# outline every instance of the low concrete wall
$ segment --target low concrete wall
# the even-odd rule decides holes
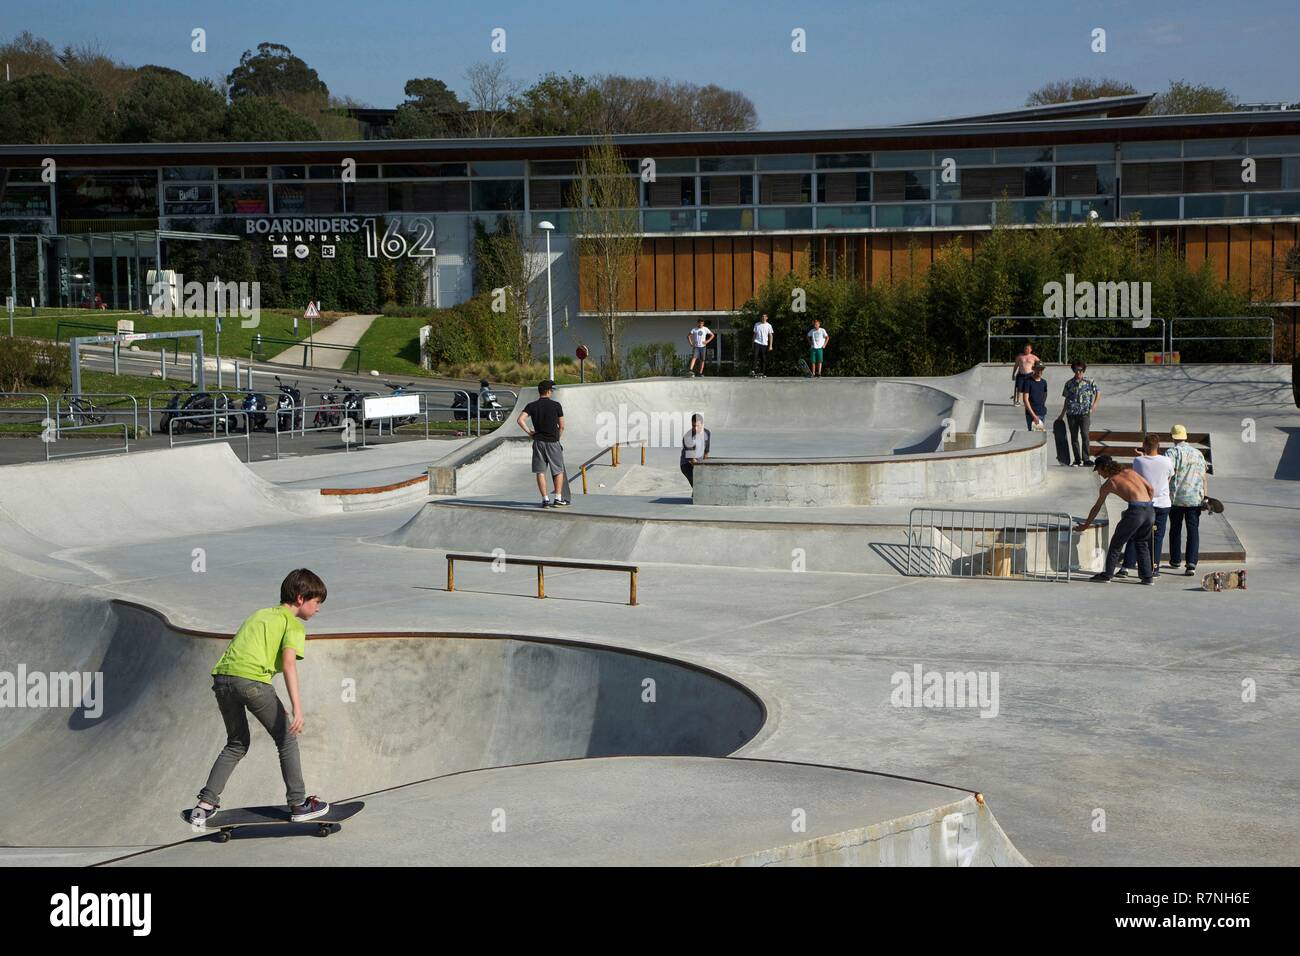
[[[798,461],[711,459],[696,466],[693,496],[694,504],[787,507],[813,507],[904,504],[915,502],[942,501],[953,503],[970,500],[1020,497],[1037,489],[1045,479],[1047,466],[1046,436],[1042,433],[1014,432],[1010,441],[997,446],[917,455],[814,459]]]
[[[453,495],[466,493],[474,482],[503,463],[531,462],[531,441],[527,436],[509,437],[499,434],[500,428],[497,433],[474,442],[439,460],[428,469],[429,481],[428,494]]]

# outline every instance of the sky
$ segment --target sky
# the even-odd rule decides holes
[[[1020,107],[1030,92],[1047,82],[1078,76],[1102,76],[1129,82],[1143,92],[1159,92],[1175,78],[1227,88],[1244,101],[1300,101],[1300,76],[1293,67],[1300,38],[1300,4],[1293,0],[1038,0],[884,0],[776,2],[772,0],[568,0],[550,3],[422,0],[45,0],[35,3],[1,0],[0,37],[7,40],[25,29],[59,47],[90,42],[128,65],[158,64],[199,77],[224,78],[245,51],[264,41],[283,43],[316,70],[332,92],[379,108],[399,105],[407,78],[433,76],[463,94],[466,67],[504,55],[511,76],[528,84],[546,72],[647,75],[735,89],[750,96],[764,130],[847,128],[909,122]],[[192,52],[191,33],[206,30],[207,52]],[[492,52],[492,33],[504,29],[506,53]],[[806,53],[791,50],[794,30],[804,30]],[[1105,52],[1093,52],[1093,30],[1105,30]]]

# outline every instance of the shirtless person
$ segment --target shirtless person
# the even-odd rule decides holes
[[[1019,405],[1024,404],[1023,396],[1026,391],[1026,384],[1031,377],[1035,363],[1039,361],[1039,357],[1034,354],[1032,343],[1026,342],[1021,354],[1017,355],[1013,364],[1013,404]]]
[[[1095,460],[1094,471],[1104,478],[1097,500],[1085,521],[1076,526],[1076,531],[1082,532],[1088,529],[1103,506],[1108,494],[1114,494],[1129,505],[1112,533],[1106,557],[1105,570],[1091,577],[1093,582],[1109,582],[1121,562],[1127,544],[1131,539],[1136,545],[1138,570],[1141,584],[1151,586],[1154,582],[1150,544],[1154,515],[1154,490],[1149,482],[1135,470],[1119,465],[1110,455],[1101,455]]]

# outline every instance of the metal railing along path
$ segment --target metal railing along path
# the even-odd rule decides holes
[[[1004,315],[991,317],[986,320],[986,362],[992,363],[991,342],[996,339],[1005,339],[1016,340],[1022,343],[1039,339],[1055,339],[1057,346],[1056,364],[1063,364],[1065,331],[1064,319],[1044,316],[1009,316]],[[1009,321],[1016,322],[1049,323],[1055,325],[1055,333],[1037,335],[1030,333],[1009,334],[1005,333],[993,334],[991,325],[995,322]]]
[[[1172,355],[1176,350],[1176,341],[1262,341],[1267,339],[1269,346],[1269,364],[1275,364],[1275,319],[1269,316],[1216,316],[1214,317],[1178,317],[1170,320],[1168,352]],[[1176,327],[1178,323],[1191,322],[1207,322],[1210,321],[1247,321],[1268,322],[1269,332],[1267,336],[1177,336]]]
[[[97,405],[89,399],[99,398],[128,399],[131,404],[131,435],[140,436],[138,413],[138,399],[133,395],[125,393],[104,393],[82,392],[74,396],[66,392],[57,398],[55,409],[55,429],[56,435],[67,427],[63,425],[65,409],[69,420],[80,426],[87,426],[87,422],[77,420],[101,416],[107,418],[125,418],[126,409]],[[114,423],[91,422],[90,425],[106,425]]]
[[[169,448],[185,445],[224,441],[230,439],[229,422],[230,416],[245,416],[245,426],[243,432],[246,442],[246,462],[251,462],[251,431],[248,416],[255,413],[241,409],[221,409],[208,412],[194,411],[179,413],[168,422]],[[213,424],[213,430],[211,435],[177,441],[175,431],[178,422],[211,419]],[[218,435],[217,422],[221,419],[222,433]]]
[[[1068,513],[915,508],[909,514],[905,575],[930,577],[999,578],[1046,581],[1070,581],[1075,547],[1073,520]]]
[[[1141,328],[1132,325],[1134,320],[1109,318],[1068,318],[1064,320],[1065,324],[1064,355],[1066,364],[1070,362],[1070,342],[1154,342],[1158,344],[1161,355],[1167,355],[1166,340],[1166,319],[1153,317],[1149,320],[1152,326],[1159,322],[1159,334],[1142,336],[1072,336],[1070,332],[1071,323],[1090,322],[1120,322],[1130,327]],[[1143,364],[1140,360],[1137,364]]]
[[[59,430],[52,441],[47,441],[42,435],[42,441],[45,447],[45,460],[78,457],[86,455],[102,454],[120,452],[125,453],[129,452],[129,442],[128,425],[124,422],[87,425],[67,426]],[[54,453],[50,452],[50,445],[56,443],[63,433],[94,429],[114,429],[119,427],[123,430],[123,446],[84,448],[72,452]]]

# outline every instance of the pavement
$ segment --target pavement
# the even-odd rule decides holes
[[[303,340],[307,344],[293,346],[272,357],[269,361],[276,364],[304,366],[304,351],[310,350],[310,364],[319,369],[343,369],[350,358],[349,349],[357,345],[375,319],[381,317],[377,314],[345,316],[334,320],[329,325]],[[316,345],[341,346],[342,348],[309,349]]]
[[[1210,483],[1249,554],[1250,590],[1211,594],[1181,576],[1142,586],[906,578],[872,546],[892,515],[865,508],[825,514],[704,516],[668,495],[593,494],[554,514],[475,494],[346,513],[319,489],[403,473],[418,462],[328,456],[249,468],[220,446],[0,469],[0,671],[103,673],[102,710],[0,707],[0,864],[102,863],[198,865],[472,863],[1103,865],[1287,864],[1300,836],[1296,608],[1300,562],[1300,416],[1282,402],[1279,372],[1260,366],[1143,381],[1167,369],[1095,369],[1104,397],[1097,427],[1131,428],[1139,407],[1121,396],[1159,391],[1147,410],[1212,433],[1217,473]],[[180,820],[223,741],[204,675],[248,612],[271,603],[285,571],[306,564],[330,585],[302,666],[308,726],[302,742],[309,789],[330,800],[365,799],[367,807],[325,842],[245,831],[223,847],[192,836]],[[444,549],[613,553],[622,538],[656,544],[639,572],[638,607],[628,607],[626,575],[550,569],[545,602],[536,600],[531,568],[458,565],[456,592],[445,591]],[[768,408],[773,427],[800,433],[817,381],[710,382],[735,408]],[[225,805],[283,800],[273,747],[260,735],[232,781]],[[919,383],[968,403],[996,403],[1004,369],[982,367],[952,379]],[[1051,471],[1040,497],[1078,514],[1095,495],[1095,482],[1080,469]],[[926,699],[930,675],[972,679],[970,699]],[[592,423],[627,397],[589,395],[561,400]],[[530,481],[516,472],[483,478],[504,497]],[[985,407],[990,430],[1014,427],[1014,408]],[[673,408],[709,398],[663,389]],[[620,472],[641,470],[625,450]]]

